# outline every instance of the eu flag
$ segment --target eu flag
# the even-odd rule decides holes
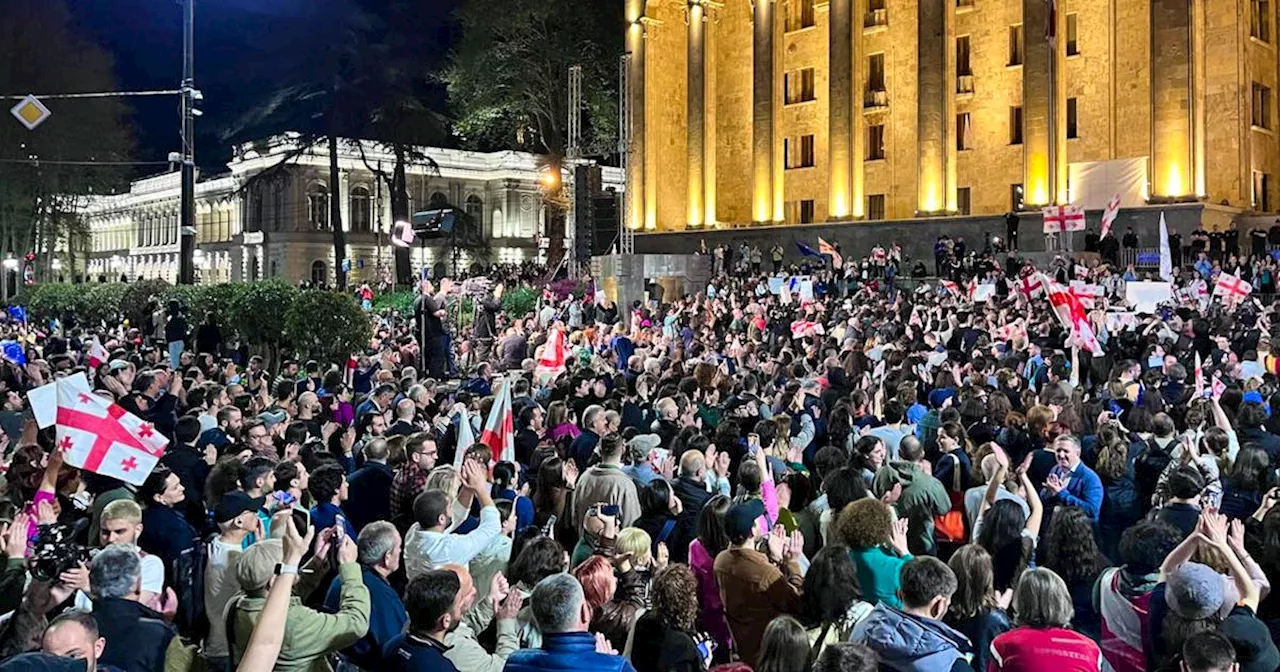
[[[0,355],[5,360],[18,366],[25,366],[27,362],[24,348],[19,342],[12,340],[4,340],[0,342]]]
[[[7,309],[9,316],[14,320],[22,323],[26,323],[28,318],[26,309],[22,306],[9,306]]]
[[[821,260],[825,262],[825,257],[817,250],[802,242],[796,242],[796,245],[800,253],[804,256],[812,257]]]

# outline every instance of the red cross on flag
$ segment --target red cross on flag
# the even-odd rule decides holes
[[[797,320],[791,323],[791,331],[794,339],[798,339],[811,336],[815,334],[820,335],[824,335],[825,331],[821,322],[805,320]]]
[[[109,359],[109,354],[103,345],[96,338],[90,342],[88,353],[88,359],[89,367],[95,370]]]
[[[840,254],[832,244],[819,236],[818,241],[820,254],[831,256],[832,260],[833,268],[838,269],[842,268],[842,258]]]
[[[1082,348],[1092,353],[1101,352],[1101,347],[1088,320],[1085,307],[1072,291],[1056,283],[1050,282],[1048,286],[1048,297],[1055,313],[1064,326],[1070,329],[1072,340],[1080,344]]]
[[[1229,305],[1234,305],[1251,293],[1252,289],[1251,284],[1234,275],[1227,273],[1221,273],[1214,288],[1214,295],[1224,297],[1224,301]]]
[[[943,280],[939,283],[944,289],[952,295],[958,298],[961,294],[960,289],[958,284],[952,281],[947,280]]]
[[[1100,237],[1105,238],[1110,232],[1111,227],[1119,213],[1121,202],[1121,196],[1117,193],[1113,197],[1104,211],[1101,221]]]
[[[495,395],[495,399],[478,442],[490,446],[494,461],[514,462],[514,430],[512,406],[512,399],[508,382],[504,378],[499,384],[499,388]]]
[[[564,332],[563,327],[557,324],[552,327],[546,344],[539,359],[535,372],[540,378],[544,377],[548,380],[553,380],[566,370],[566,358]]]
[[[1034,273],[1020,278],[1018,290],[1029,298],[1038,295],[1044,291],[1044,285],[1045,275],[1038,273]]]
[[[93,393],[84,374],[80,373],[57,381],[57,399],[56,430],[57,444],[69,465],[141,486],[164,452],[168,440],[157,432],[152,425],[129,413],[119,406]]]
[[[1014,323],[998,327],[995,331],[996,338],[1001,341],[1015,341],[1027,339],[1027,332],[1025,326],[1020,319]]]
[[[1068,205],[1064,206],[1050,206],[1042,209],[1044,224],[1043,232],[1047,234],[1065,231],[1081,231],[1085,229],[1085,216],[1083,211],[1078,207]]]

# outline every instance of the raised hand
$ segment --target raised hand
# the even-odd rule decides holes
[[[10,559],[21,559],[25,558],[27,547],[27,537],[30,524],[30,516],[23,512],[15,513],[13,520],[4,536],[4,544],[6,557]]]
[[[787,549],[788,537],[780,526],[775,526],[767,537],[767,543],[768,555],[771,560],[777,562],[782,560]]]
[[[1046,481],[1046,486],[1055,496],[1065,490],[1067,483],[1060,477],[1056,474],[1050,474]]]
[[[904,555],[910,554],[907,541],[908,523],[907,518],[899,518],[894,522],[891,539],[891,545],[899,554]]]

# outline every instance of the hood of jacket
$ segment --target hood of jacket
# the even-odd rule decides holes
[[[882,493],[892,489],[894,485],[900,484],[904,492],[919,480],[923,480],[928,477],[916,463],[903,461],[890,461],[876,472],[873,485],[876,493]]]
[[[883,604],[876,606],[868,617],[857,625],[852,636],[852,641],[864,643],[875,650],[887,668],[903,670],[908,669],[920,672],[948,672],[955,661],[971,651],[971,644],[965,635],[939,621],[917,617]]]

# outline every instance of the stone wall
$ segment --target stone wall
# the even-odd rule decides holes
[[[646,234],[636,236],[636,252],[642,254],[687,254],[698,249],[703,241],[709,249],[724,242],[736,246],[742,242],[760,245],[767,263],[769,249],[776,243],[783,244],[788,262],[802,259],[795,244],[801,242],[817,249],[819,237],[839,245],[847,258],[864,256],[877,244],[887,247],[896,242],[911,260],[922,259],[933,272],[933,246],[939,234],[963,239],[969,249],[981,249],[987,236],[1007,237],[1004,215],[993,216],[955,217],[859,223],[834,223],[798,226],[778,226]],[[1130,227],[1139,235],[1139,247],[1157,247],[1160,215],[1164,213],[1170,233],[1181,233],[1185,245],[1190,233],[1203,223],[1231,213],[1198,204],[1128,209],[1121,212],[1112,228],[1120,237]],[[1040,213],[1025,213],[1020,216],[1018,238],[1020,251],[1034,253],[1046,250]],[[1097,231],[1100,225],[1101,212],[1088,212],[1088,230]],[[1065,243],[1071,249],[1084,250],[1084,234],[1079,233]]]

